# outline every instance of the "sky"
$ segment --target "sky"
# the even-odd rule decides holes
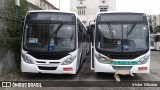
[[[149,14],[160,14],[160,0],[116,0],[116,10],[119,11],[128,11],[139,12],[143,12]],[[70,0],[60,0],[60,7],[61,5],[60,9],[63,11],[70,11]],[[47,0],[49,1],[55,5],[57,7],[59,7],[59,0]],[[91,1],[93,0],[89,0]]]

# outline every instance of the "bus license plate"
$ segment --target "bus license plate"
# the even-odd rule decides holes
[[[113,61],[109,62],[109,64],[116,65],[137,65],[137,61]]]

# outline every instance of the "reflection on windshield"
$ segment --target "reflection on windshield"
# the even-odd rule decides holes
[[[75,25],[67,24],[27,24],[26,26],[25,33],[24,44],[24,48],[28,49],[29,50],[44,52],[48,52],[65,51],[70,51],[74,49],[75,47]]]
[[[148,32],[147,25],[145,24],[99,24],[97,30],[97,40],[96,45],[98,49],[107,51],[118,52],[134,52],[147,50],[149,48],[148,41]]]

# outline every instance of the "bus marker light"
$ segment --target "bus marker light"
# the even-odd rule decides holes
[[[147,70],[147,67],[138,67],[139,72],[140,71],[144,71]]]
[[[73,69],[71,68],[63,68],[63,71],[73,71]]]

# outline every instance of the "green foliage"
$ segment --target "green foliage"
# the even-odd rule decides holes
[[[12,37],[19,37],[21,36],[20,33],[22,30],[21,31],[22,25],[22,21],[19,19],[23,19],[28,9],[28,4],[26,0],[20,0],[20,7],[17,8],[15,4],[15,0],[5,0],[5,8],[4,13],[5,17],[9,18],[11,20],[8,20],[8,19],[4,21],[5,27],[6,25],[6,30],[9,36]]]
[[[4,6],[5,4],[4,11],[4,16],[8,19],[3,20],[3,22],[6,28],[5,29],[7,30],[5,30],[7,34],[4,39],[1,39],[0,42],[0,48],[3,49],[8,50],[12,50],[15,54],[15,60],[17,64],[18,68],[20,66],[21,54],[21,37],[22,27],[22,23],[21,19],[23,19],[24,18],[26,13],[28,10],[28,4],[26,0],[20,0],[20,7],[18,7],[18,9],[17,8],[15,4],[15,0],[5,0]],[[20,13],[15,12],[17,11],[18,10],[18,12]]]
[[[154,28],[154,34],[158,33],[159,32],[160,34],[160,26],[158,26]]]

